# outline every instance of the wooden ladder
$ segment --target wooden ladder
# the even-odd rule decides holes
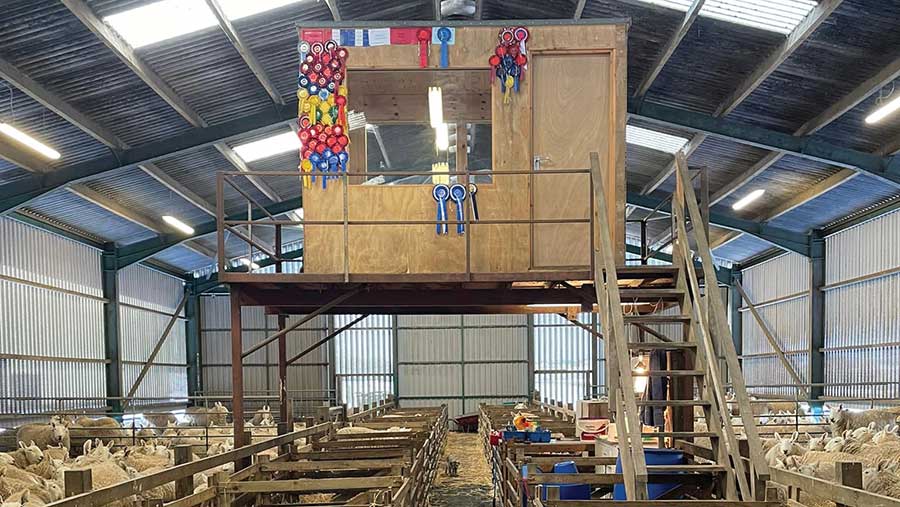
[[[682,155],[676,156],[677,184],[672,203],[672,216],[675,229],[671,286],[620,288],[613,247],[615,243],[606,214],[606,200],[598,153],[591,153],[591,176],[595,203],[593,211],[594,257],[594,280],[603,331],[608,350],[610,395],[610,407],[615,416],[625,488],[628,500],[646,500],[648,474],[670,471],[670,467],[647,466],[644,458],[642,437],[681,439],[709,438],[714,464],[689,464],[676,467],[680,473],[703,474],[720,479],[719,497],[728,500],[763,500],[768,472],[741,371],[728,327],[724,304],[718,289],[702,293],[687,233],[686,218],[693,224],[701,224],[703,219]],[[635,395],[631,360],[632,352],[679,351],[687,358],[684,369],[656,370],[649,373],[649,377],[667,377],[680,382],[677,399],[655,400],[638,400]],[[673,412],[701,407],[707,423],[707,431],[660,431],[641,434],[640,407],[673,407]],[[655,324],[677,324],[683,326],[683,341],[629,342],[625,324],[644,326]],[[720,356],[725,359],[749,444],[749,468],[741,454],[726,400],[725,379],[719,365]],[[622,300],[629,301],[665,300],[681,310],[676,314],[624,315]],[[692,231],[703,279],[714,284],[716,277],[705,229],[698,225]],[[654,333],[659,340],[667,339],[660,333]]]

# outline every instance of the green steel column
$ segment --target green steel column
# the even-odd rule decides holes
[[[826,266],[825,241],[821,231],[813,231],[811,238],[810,276],[810,290],[809,294],[810,308],[810,339],[809,381],[812,385],[809,392],[811,400],[824,396],[825,368],[825,361],[824,354],[821,349],[825,346],[825,293],[821,290],[825,283],[825,270]]]
[[[185,309],[187,376],[188,396],[195,396],[202,388],[202,379],[200,337],[200,297],[196,290],[196,284],[192,281],[187,284],[185,288],[188,293],[188,297]]]
[[[732,282],[729,288],[731,316],[731,330],[734,347],[738,356],[742,355],[742,321],[740,309],[742,305],[742,298],[734,282],[742,283],[742,271],[733,268],[732,275]]]
[[[123,381],[123,376],[120,346],[119,313],[119,305],[117,248],[113,243],[105,244],[101,259],[102,267],[102,284],[103,296],[106,300],[104,307],[104,335],[106,367],[106,388],[107,404],[115,414],[122,411]]]

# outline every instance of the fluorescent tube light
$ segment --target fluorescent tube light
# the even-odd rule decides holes
[[[162,0],[105,17],[103,21],[109,25],[133,47],[137,48],[219,25],[217,19],[204,0]],[[235,20],[255,15],[273,9],[298,2],[303,0],[220,0],[219,3],[228,20]]]
[[[293,131],[283,133],[277,134],[267,138],[234,147],[233,149],[243,161],[248,163],[280,154],[298,150],[302,147],[299,138]]]
[[[443,116],[442,89],[439,87],[429,87],[428,90],[429,112],[430,116],[430,123],[432,128],[437,128],[444,123]]]
[[[441,123],[435,128],[436,138],[436,147],[438,151],[447,151],[449,147],[449,134],[448,125],[445,123]]]
[[[0,132],[33,150],[39,153],[45,157],[52,160],[56,160],[61,157],[60,153],[7,123],[0,122]]]
[[[256,263],[247,258],[240,258],[240,263],[248,267],[253,270],[261,269],[260,268],[260,266]]]
[[[894,113],[900,109],[900,93],[898,96],[883,105],[868,116],[864,121],[868,124],[876,124]]]
[[[626,143],[641,146],[668,153],[675,154],[687,144],[688,139],[643,128],[630,125],[626,125]]]
[[[193,235],[196,231],[194,229],[177,218],[169,215],[163,215],[162,218],[164,222],[183,233],[189,235]]]
[[[751,203],[760,197],[765,193],[765,189],[756,189],[745,196],[733,204],[732,207],[735,210],[740,210],[746,207]]]

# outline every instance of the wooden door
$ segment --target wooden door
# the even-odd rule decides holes
[[[610,140],[615,134],[615,123],[612,110],[611,59],[609,53],[575,54],[532,54],[527,79],[533,79],[533,155],[540,158],[539,172],[547,173],[563,169],[589,169],[591,151],[599,151],[603,174],[610,175]],[[589,219],[591,211],[591,186],[588,174],[535,174],[532,181],[533,219]],[[585,267],[590,265],[591,228],[589,223],[549,224],[535,224],[532,228],[532,268],[553,268]],[[609,176],[604,182],[608,189],[615,179]],[[615,211],[607,216],[614,220]],[[616,198],[609,198],[610,203],[616,203]]]

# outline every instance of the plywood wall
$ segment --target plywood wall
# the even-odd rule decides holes
[[[545,149],[541,143],[552,143],[561,169],[587,169],[590,150],[600,152],[609,176],[605,184],[614,195],[607,214],[613,220],[620,263],[624,258],[624,214],[625,194],[624,157],[626,29],[624,25],[530,25],[529,56],[533,60],[547,57],[547,64],[559,65],[559,58],[583,59],[591,69],[589,73],[547,71],[548,75],[534,76],[544,64],[530,65],[527,76],[508,105],[496,84],[484,92],[491,94],[493,171],[530,171],[536,147]],[[456,235],[453,226],[448,236],[437,236],[433,225],[350,226],[345,249],[343,226],[307,225],[305,231],[305,272],[310,273],[339,273],[344,271],[344,251],[349,253],[349,273],[465,273],[466,237]],[[472,224],[469,230],[472,273],[520,273],[535,269],[588,266],[591,251],[587,225],[550,226],[534,229],[528,224]],[[584,175],[496,175],[492,184],[479,185],[478,203],[481,220],[500,220],[557,217],[568,218],[589,216],[591,202]],[[334,180],[324,192],[319,185],[303,193],[306,220],[343,220],[346,194],[348,220],[434,220],[436,206],[429,185],[377,186],[350,185],[345,192],[340,182]],[[456,32],[456,44],[450,47],[450,69],[488,69],[487,61],[496,44],[499,27],[459,27]],[[354,70],[409,70],[418,68],[418,46],[353,47],[348,61],[351,77]],[[561,103],[560,89],[584,94],[591,103],[566,113],[566,127],[578,133],[571,141],[558,135],[553,124],[534,119],[541,108]],[[438,66],[438,46],[432,46],[429,62],[434,69]],[[351,105],[353,96],[366,93],[350,89]],[[535,82],[542,92],[535,96]]]

